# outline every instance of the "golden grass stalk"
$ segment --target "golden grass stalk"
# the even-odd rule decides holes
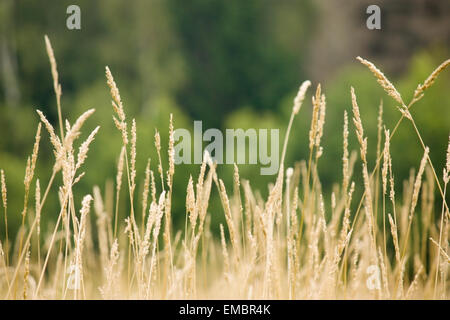
[[[145,219],[148,203],[148,199],[150,187],[150,157],[147,162],[147,163],[145,171],[144,185],[142,193],[142,205],[141,203],[142,209],[142,219],[141,219],[143,226],[144,224]]]
[[[78,234],[74,235],[75,239],[75,269],[80,278],[75,280],[80,283],[80,285],[84,286],[83,279],[83,264],[82,266],[83,261],[82,256],[83,258],[82,252],[83,254],[84,241],[86,237],[86,232],[87,216],[90,210],[90,204],[93,199],[91,195],[86,195],[82,201],[82,207],[80,211],[80,219],[79,223]],[[78,291],[75,291],[75,298],[76,300]]]
[[[64,130],[62,118],[61,105],[61,99],[62,91],[61,86],[58,79],[59,78],[57,68],[57,64],[51,44],[51,43],[49,39],[46,34],[45,37],[46,48],[50,63],[51,67],[51,70],[53,81],[54,90],[57,102],[58,117],[59,121],[60,131],[60,136],[63,141],[64,138]]]
[[[438,248],[440,253],[447,261],[447,263],[450,263],[450,257],[447,253],[438,242],[437,242],[432,238],[430,236],[430,241]]]
[[[117,168],[116,181],[116,201],[115,208],[114,229],[114,238],[115,238],[117,234],[118,222],[119,200],[120,192],[122,183],[123,169],[124,165],[124,161],[126,150],[125,145],[121,150],[119,157]]]
[[[230,276],[231,272],[230,267],[230,262],[227,248],[225,238],[224,229],[223,224],[220,224],[220,233],[221,237],[222,251],[224,259],[225,276],[227,281],[229,282],[231,281]]]
[[[383,88],[388,94],[390,96],[399,103],[403,106],[404,104],[400,94],[397,90],[393,85],[386,77],[373,63],[358,56],[357,59],[358,60],[363,64],[367,66],[377,79],[377,81]]]
[[[40,243],[41,227],[40,223],[41,219],[41,197],[40,184],[39,179],[36,180],[35,199],[35,205],[37,229],[38,252],[38,265],[40,270],[40,255],[41,257],[40,248]]]
[[[8,227],[7,206],[7,188],[5,175],[3,169],[1,169],[0,172],[1,176],[0,180],[1,184],[2,203],[4,211],[5,233],[6,238],[5,243],[5,252],[4,250],[6,257],[6,266],[10,265],[9,264],[9,244]]]
[[[159,130],[155,130],[155,134],[154,138],[155,142],[155,147],[157,151],[159,163],[158,166],[158,171],[160,175],[161,183],[162,190],[165,190],[164,185],[164,180],[162,163],[161,156],[161,144],[160,135],[158,131]]]
[[[128,144],[128,138],[126,118],[123,108],[123,106],[118,88],[117,87],[109,67],[105,66],[105,70],[107,81],[108,86],[110,87],[110,91],[112,98],[112,103],[113,109],[119,119],[113,116],[114,123],[119,131],[121,131],[122,135],[123,144],[126,145]]]
[[[23,289],[23,299],[26,300],[28,296],[28,280],[30,272],[30,250],[28,249],[26,254],[25,261],[25,268],[24,277],[23,282],[24,280]]]
[[[445,170],[443,176],[444,183],[446,184],[449,182],[450,178],[450,135],[449,137],[449,141],[446,156],[446,165]]]
[[[118,243],[116,238],[111,247],[108,264],[105,271],[106,275],[106,284],[99,289],[104,299],[115,299],[117,295],[117,291],[116,289],[118,285],[119,271],[116,270],[119,262],[119,256],[120,258]]]
[[[311,123],[311,126],[309,134],[309,148],[311,149],[314,147],[318,130],[318,124],[320,112],[321,104],[322,100],[321,99],[321,86],[322,85],[318,84],[315,95],[312,97],[313,111]]]
[[[427,146],[420,164],[418,173],[415,180],[414,185],[413,193],[410,208],[409,220],[412,220],[413,214],[415,210],[417,203],[421,186],[422,186],[422,178],[425,168],[426,165],[429,152],[429,148]]]
[[[374,216],[372,200],[372,193],[370,179],[367,166],[368,166],[366,157],[367,153],[367,139],[364,135],[364,132],[356,97],[353,87],[351,87],[351,92],[353,112],[354,116],[353,120],[355,125],[356,134],[361,147],[360,150],[361,157],[363,162],[362,167],[363,180],[364,184],[365,195],[364,199],[365,209],[366,218],[368,223],[368,230],[370,235],[372,246],[372,251],[375,262],[378,260],[376,252],[376,237]]]
[[[280,163],[284,163],[285,156],[290,132],[295,115],[298,114],[303,103],[306,93],[307,90],[311,84],[312,83],[308,80],[307,80],[302,83],[296,96],[294,99],[294,104],[292,112],[290,118],[283,146],[283,149]]]
[[[343,155],[342,159],[343,163],[343,169],[342,175],[343,173],[342,193],[345,195],[347,191],[349,184],[350,177],[349,166],[349,161],[348,140],[349,133],[348,126],[348,117],[347,112],[348,111],[344,110],[344,116],[343,137]]]
[[[81,145],[79,148],[75,170],[80,168],[86,160],[88,151],[89,151],[89,146],[93,141],[100,128],[98,125],[91,133],[88,137]]]
[[[131,135],[131,141],[130,162],[131,166],[130,171],[130,185],[131,183],[130,190],[131,188],[130,195],[131,193],[130,198],[133,198],[134,193],[136,185],[136,146],[137,138],[136,127],[136,123],[135,119],[132,120]]]
[[[424,82],[423,84],[419,84],[416,89],[414,93],[413,100],[418,100],[422,98],[424,94],[425,91],[433,85],[435,81],[439,74],[445,70],[450,64],[450,59],[448,59],[445,61],[434,70]]]

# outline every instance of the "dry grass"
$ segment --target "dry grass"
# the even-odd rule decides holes
[[[84,175],[82,168],[99,127],[76,149],[75,145],[84,124],[95,110],[88,110],[72,124],[68,123],[63,127],[60,103],[61,92],[56,62],[50,42],[46,36],[46,46],[50,60],[58,109],[60,136],[39,110],[40,119],[49,134],[55,157],[52,175],[42,194],[39,180],[33,179],[41,135],[41,123],[38,127],[33,150],[26,167],[24,207],[22,213],[22,230],[13,242],[9,233],[2,235],[0,245],[0,295],[6,299],[89,299],[93,298],[168,299],[184,298],[299,299],[405,299],[424,298],[447,299],[449,291],[447,282],[448,272],[449,208],[445,201],[450,171],[450,142],[442,180],[437,175],[419,131],[409,110],[449,64],[449,59],[436,69],[417,89],[411,102],[406,105],[395,87],[374,64],[361,58],[357,58],[369,68],[389,96],[399,103],[400,119],[392,130],[384,129],[381,105],[378,121],[377,161],[372,165],[367,158],[368,141],[365,135],[355,90],[350,90],[355,130],[359,143],[363,183],[356,186],[352,175],[357,153],[350,153],[348,138],[352,131],[345,111],[343,133],[342,181],[333,187],[330,206],[325,204],[317,166],[322,154],[321,140],[325,123],[326,100],[319,84],[312,99],[313,113],[309,138],[309,159],[286,169],[284,162],[290,129],[311,83],[305,80],[295,98],[282,153],[280,169],[267,198],[263,199],[250,185],[250,181],[241,178],[235,165],[233,192],[229,191],[217,173],[215,164],[206,153],[196,178],[190,177],[185,200],[172,199],[174,166],[174,123],[171,116],[169,122],[168,163],[162,163],[161,154],[164,150],[159,134],[155,133],[155,147],[159,158],[148,160],[145,172],[136,172],[136,120],[128,122],[118,88],[110,70],[106,68],[107,83],[111,91],[114,121],[122,137],[122,148],[118,156],[115,197],[103,197],[100,188],[93,186],[93,195],[86,195],[79,207],[74,201],[73,190]],[[389,144],[405,117],[413,126],[424,152],[417,171],[404,183],[401,199],[396,193],[400,188],[395,181]],[[60,210],[52,231],[40,242],[40,216],[45,215],[47,195],[53,186],[58,186]],[[220,196],[226,223],[220,226],[220,240],[213,236],[210,230],[209,200],[214,187]],[[172,229],[171,201],[186,201],[185,229],[177,231]],[[4,221],[7,231],[7,172],[1,171],[1,186]],[[118,221],[119,201],[129,201],[130,205],[125,221]],[[139,207],[135,202],[136,184],[142,182],[144,186]],[[35,185],[35,206],[29,204],[29,195],[34,180]],[[442,207],[434,208],[436,185]],[[127,185],[127,199],[120,199],[120,190]],[[373,271],[379,275],[379,286],[371,287],[374,282]],[[364,192],[361,199],[353,198],[356,188]],[[88,216],[95,210],[96,224]]]

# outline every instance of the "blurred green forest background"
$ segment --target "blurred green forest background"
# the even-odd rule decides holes
[[[104,75],[105,65],[110,67],[121,93],[128,119],[136,118],[138,129],[138,177],[141,188],[146,160],[150,156],[152,169],[157,168],[153,138],[156,127],[161,133],[162,142],[167,146],[169,114],[173,112],[175,127],[192,128],[194,120],[203,120],[203,128],[279,128],[282,139],[292,108],[292,101],[301,82],[309,78],[315,87],[320,82],[327,99],[327,113],[323,141],[324,153],[318,166],[323,189],[330,190],[333,183],[341,180],[343,110],[351,111],[350,86],[355,88],[369,142],[369,150],[372,163],[376,152],[376,121],[380,99],[384,101],[384,118],[386,126],[391,129],[400,116],[393,102],[381,89],[367,69],[354,59],[359,55],[373,61],[393,82],[408,102],[414,90],[440,62],[450,57],[450,2],[429,0],[373,1],[344,1],[232,0],[222,1],[200,0],[79,1],[29,0],[0,0],[0,168],[5,170],[8,189],[9,218],[11,231],[18,229],[23,200],[23,180],[27,156],[31,153],[38,118],[35,109],[40,108],[57,127],[57,112],[49,64],[45,49],[44,34],[48,35],[55,51],[63,94],[62,99],[63,117],[72,121],[90,107],[97,111],[85,124],[85,136],[97,125],[102,125],[84,167],[86,175],[75,189],[79,202],[84,194],[92,192],[92,186],[99,185],[103,191],[114,181],[122,139],[113,124],[109,92]],[[442,172],[450,126],[450,75],[447,70],[412,111],[438,171]],[[396,180],[400,181],[408,176],[411,167],[418,167],[423,152],[411,125],[404,121],[391,144]],[[294,125],[288,149],[287,167],[308,156],[308,134],[311,115],[311,89]],[[176,225],[184,224],[185,191],[190,174],[197,177],[199,166],[179,165],[175,170],[174,206]],[[54,159],[47,133],[43,132],[36,174],[42,185],[47,185]],[[265,196],[268,184],[275,176],[261,176],[257,165],[240,166],[240,174]],[[366,9],[371,3],[381,6],[382,30],[368,30]],[[66,9],[72,3],[81,7],[81,30],[68,30]],[[56,192],[52,192],[42,217],[45,222],[55,221],[58,213]],[[222,165],[219,173],[231,190],[232,165]],[[223,217],[216,195],[210,209],[214,216]],[[351,149],[358,149],[351,125]],[[354,178],[359,180],[360,162],[356,162]],[[0,235],[4,234],[3,217],[0,223]],[[122,210],[123,218],[128,210]]]

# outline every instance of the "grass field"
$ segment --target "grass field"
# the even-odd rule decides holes
[[[50,41],[46,38],[47,52],[50,60],[59,117],[57,126],[53,126],[40,111],[34,147],[25,170],[22,226],[18,234],[0,234],[0,294],[3,299],[212,299],[448,299],[448,276],[449,211],[446,193],[450,177],[450,143],[442,172],[436,171],[410,109],[424,95],[450,63],[446,60],[419,85],[408,103],[379,69],[370,62],[358,57],[386,92],[398,105],[398,122],[394,128],[385,128],[381,105],[378,120],[378,140],[370,143],[376,147],[377,162],[369,163],[367,141],[358,106],[358,92],[349,87],[352,109],[342,115],[343,131],[333,133],[342,135],[342,159],[336,159],[336,170],[343,180],[335,183],[331,194],[323,194],[318,166],[323,151],[321,144],[327,106],[320,84],[313,89],[309,81],[303,82],[294,101],[278,172],[269,188],[269,196],[264,200],[252,185],[251,177],[241,177],[235,164],[233,185],[226,186],[217,172],[216,165],[206,153],[197,175],[188,181],[185,199],[172,198],[175,169],[173,133],[176,119],[168,119],[169,140],[167,148],[156,131],[154,143],[159,158],[149,160],[145,172],[136,172],[137,122],[129,117],[111,72],[106,66],[106,82],[111,92],[113,120],[122,137],[122,149],[117,155],[117,174],[114,187],[108,191],[92,185],[92,193],[84,196],[81,204],[74,201],[74,191],[83,176],[83,166],[91,148],[97,148],[95,137],[100,127],[93,130],[85,141],[78,142],[84,124],[95,110],[88,110],[72,123],[65,122],[61,109],[61,91],[56,63]],[[395,138],[397,127],[412,124],[417,136],[410,139],[424,148],[408,181],[396,181],[390,153],[390,141]],[[309,136],[297,139],[309,152],[309,157],[294,164],[284,162],[290,130],[301,110],[308,90],[315,90],[312,95],[313,111]],[[41,143],[51,143],[56,158],[49,182],[36,179],[35,169]],[[58,192],[60,210],[49,234],[41,234],[40,217],[46,215],[46,202],[49,192]],[[223,209],[226,224],[220,226],[220,235],[213,234],[211,227],[210,194],[218,191]],[[176,231],[172,226],[172,206],[174,202],[186,203],[185,229]],[[2,214],[7,232],[8,216],[17,213],[8,211],[8,173],[1,170]],[[118,219],[119,202],[129,203],[126,220]],[[348,138],[355,134],[359,144],[352,153]],[[168,164],[161,161],[161,153],[168,153]],[[355,182],[355,175],[362,175],[361,185]],[[361,190],[363,197],[355,197],[355,190]],[[120,190],[126,190],[127,197],[122,199]],[[136,191],[141,183],[143,192]]]

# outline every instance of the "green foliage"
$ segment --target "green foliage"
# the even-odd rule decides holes
[[[175,28],[179,37],[182,51],[187,63],[187,73],[189,78],[177,93],[177,98],[188,113],[197,119],[201,118],[210,126],[217,127],[224,123],[220,120],[230,112],[246,105],[251,106],[254,110],[267,109],[273,110],[282,96],[289,92],[305,74],[301,68],[302,57],[301,50],[294,50],[285,43],[300,43],[306,47],[310,36],[304,32],[299,35],[296,30],[308,30],[307,26],[311,27],[312,9],[308,1],[277,6],[275,1],[260,1],[256,0],[244,1],[237,0],[225,1],[207,1],[203,0],[187,1],[169,0],[169,5],[174,16]],[[289,29],[281,18],[287,11],[296,12],[296,19],[289,19],[293,23]]]

